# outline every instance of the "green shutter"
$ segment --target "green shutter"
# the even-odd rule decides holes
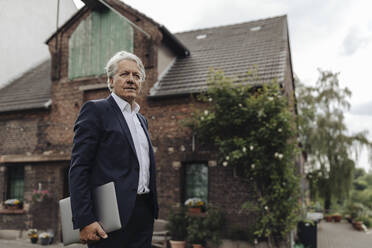
[[[133,52],[133,29],[127,20],[123,17],[109,10],[102,12],[93,12],[85,20],[81,22],[70,38],[69,43],[69,64],[68,68],[69,79],[87,76],[96,76],[104,73],[104,67],[109,59],[118,51],[123,50]]]
[[[24,167],[22,166],[14,166],[12,167],[8,167],[8,180],[9,184],[8,193],[8,199],[18,199],[23,202],[24,196]]]
[[[204,164],[190,164],[188,165],[187,165],[185,169],[186,169],[185,173],[186,177],[185,194],[186,200],[190,198],[196,197],[200,198],[206,202],[208,201],[208,166]]]

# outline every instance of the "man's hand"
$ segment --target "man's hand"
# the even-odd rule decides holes
[[[84,227],[84,228],[80,230],[80,239],[82,243],[86,243],[90,241],[97,241],[101,239],[99,238],[103,238],[105,239],[108,237],[104,230],[103,230],[101,226],[98,222],[94,222],[90,224]]]

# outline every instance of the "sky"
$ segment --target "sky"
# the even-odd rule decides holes
[[[369,131],[368,137],[372,140],[372,78],[371,74],[372,68],[372,1],[368,0],[240,0],[190,0],[186,1],[160,0],[155,1],[147,0],[124,0],[125,3],[145,14],[159,23],[164,25],[172,32],[179,32],[210,27],[233,24],[287,14],[292,59],[293,71],[300,80],[307,85],[315,85],[318,78],[318,68],[340,73],[339,77],[341,86],[349,88],[353,94],[350,100],[352,106],[351,110],[345,113],[346,121],[350,134],[365,130]],[[367,157],[367,151],[364,151],[356,166],[369,170],[370,166]],[[78,7],[83,6],[79,0],[74,0]]]

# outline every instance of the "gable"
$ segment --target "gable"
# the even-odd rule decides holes
[[[112,57],[115,52],[122,50],[133,52],[133,46],[134,32],[132,27],[126,19],[110,10],[100,11],[101,12],[94,11],[84,20],[83,20],[72,34],[69,40],[69,60],[68,75],[69,79],[73,79],[88,76],[96,76],[104,74],[104,67],[107,61]]]

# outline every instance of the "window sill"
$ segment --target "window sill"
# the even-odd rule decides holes
[[[0,209],[0,214],[13,214],[17,215],[21,214],[25,214],[27,212],[23,209]]]

